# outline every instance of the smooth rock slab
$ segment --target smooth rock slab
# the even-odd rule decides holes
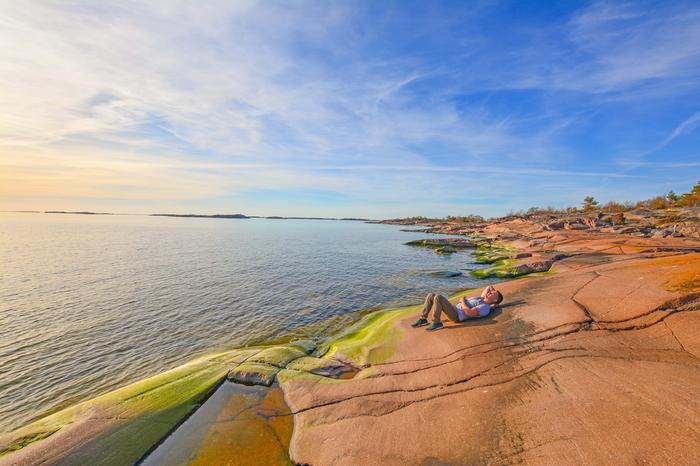
[[[700,361],[695,353],[700,349],[700,297],[693,287],[695,276],[687,271],[700,269],[700,254],[655,259],[638,255],[611,261],[592,261],[558,274],[498,284],[506,299],[501,311],[488,318],[447,325],[435,333],[409,327],[419,307],[380,315],[333,346],[333,358],[354,361],[365,368],[351,380],[327,382],[286,373],[281,385],[296,419],[290,452],[295,462],[326,465],[527,464],[700,464],[700,391]],[[608,297],[600,277],[619,282],[623,287]],[[616,318],[609,330],[595,318],[607,314]],[[644,299],[630,299],[640,285],[643,281]],[[657,309],[659,303],[668,302],[667,308]],[[597,294],[602,297],[587,308]]]
[[[295,359],[305,356],[310,350],[301,346],[295,345],[283,345],[266,348],[259,352],[246,361],[249,362],[254,362],[271,365],[280,368],[284,368],[287,364]]]
[[[238,350],[198,359],[192,362],[66,409],[23,427],[0,438],[0,450],[10,451],[23,443],[23,439],[46,437],[14,452],[0,456],[0,465],[73,465],[78,464],[101,465],[130,465],[137,461],[155,444],[198,407],[223,380],[229,368],[246,359],[258,350]]]
[[[252,362],[246,362],[228,372],[227,379],[232,382],[248,385],[252,385],[271,386],[274,381],[277,374],[281,369],[277,366],[273,366],[268,364]]]
[[[294,361],[287,366],[288,370],[300,371],[331,378],[345,378],[350,377],[358,371],[353,367],[332,358],[325,358],[303,357]]]

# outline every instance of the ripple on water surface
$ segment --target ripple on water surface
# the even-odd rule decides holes
[[[197,355],[294,335],[313,338],[354,321],[358,310],[376,306],[420,301],[427,291],[447,292],[476,285],[469,276],[446,277],[432,272],[463,270],[474,266],[467,252],[438,256],[430,250],[405,246],[404,242],[426,235],[399,231],[400,227],[344,221],[278,220],[259,219],[239,220],[149,217],[145,216],[101,216],[4,213],[0,215],[0,357],[0,431],[15,428],[33,418],[186,362]]]

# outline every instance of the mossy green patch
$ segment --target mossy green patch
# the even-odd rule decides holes
[[[474,244],[470,241],[466,239],[442,238],[436,238],[434,239],[414,240],[404,243],[405,245],[429,248],[436,250],[436,252],[440,251],[447,252],[455,252],[456,250],[469,249],[474,248]]]
[[[289,364],[286,371],[281,371],[277,376],[278,381],[282,382],[307,375],[312,376],[318,381],[326,378],[313,375],[313,368],[317,367],[321,368],[337,362],[343,363],[348,362],[357,367],[365,368],[360,372],[359,377],[366,376],[371,369],[370,365],[384,362],[392,357],[401,338],[401,330],[395,325],[398,321],[409,316],[418,314],[422,308],[418,305],[389,310],[377,311],[365,316],[358,322],[345,331],[328,339],[318,346],[315,358],[307,357],[298,359]],[[453,295],[450,299],[454,299],[470,294],[473,289],[467,289]]]
[[[260,385],[269,386],[274,382],[276,374],[280,371],[280,367],[258,362],[250,362],[248,361],[229,371],[227,376],[230,381],[250,385]]]
[[[243,348],[223,353],[211,355],[206,358],[211,362],[227,364],[232,365],[239,364],[250,358],[252,356],[262,351],[265,348],[259,347],[254,347],[250,348]]]
[[[474,252],[474,256],[477,263],[485,263],[490,264],[502,260],[509,259],[511,254],[498,251],[493,251],[487,250],[485,251]]]
[[[487,268],[475,270],[470,273],[475,277],[480,278],[489,278],[493,277],[500,278],[511,278],[518,275],[514,270],[514,267],[517,261],[513,259],[502,259],[494,262],[493,266]]]
[[[57,426],[55,430],[50,430],[48,429],[40,432],[32,433],[28,434],[23,437],[18,438],[11,444],[5,448],[0,451],[0,456],[19,450],[32,443],[46,438],[61,428]]]
[[[460,271],[434,271],[436,272],[431,272],[430,275],[431,276],[435,278],[453,278],[462,276],[464,274]]]
[[[282,368],[286,367],[287,364],[295,359],[305,356],[309,350],[300,346],[294,345],[286,345],[284,346],[275,346],[264,349],[250,358],[248,362],[255,362],[262,363]]]
[[[343,378],[356,372],[356,369],[341,362],[329,357],[319,358],[306,356],[295,360],[288,365],[286,369],[308,372],[325,377],[336,378]]]
[[[293,369],[283,369],[277,374],[276,379],[279,384],[284,387],[285,383],[307,380],[312,381],[315,383],[344,383],[344,380],[327,377],[309,372]]]
[[[394,325],[400,319],[419,311],[418,305],[394,310],[378,312],[365,317],[348,331],[327,345],[328,350],[325,356],[332,357],[337,354],[339,359],[352,361],[356,365],[362,367],[385,361],[393,354],[394,349],[400,338],[400,332]]]
[[[280,382],[299,377],[308,377],[326,383],[345,383],[341,379],[348,374],[354,375],[358,367],[366,367],[389,360],[395,352],[401,337],[401,330],[395,325],[399,320],[418,313],[421,306],[412,306],[391,310],[378,311],[364,316],[360,321],[341,334],[326,341],[316,353],[321,357],[307,357],[313,346],[310,342],[298,342],[281,346],[246,348],[216,354],[201,358],[179,367],[50,415],[0,439],[0,454],[10,454],[66,428],[74,428],[79,436],[82,428],[78,423],[84,421],[90,425],[77,448],[68,445],[65,451],[51,452],[53,458],[69,464],[133,464],[169,433],[206,399],[227,375],[231,380],[269,385],[277,378]],[[371,373],[371,367],[361,372],[361,376]],[[468,289],[453,297],[468,294]]]
[[[3,437],[0,443],[0,451],[4,454],[13,452],[75,424],[76,436],[84,428],[89,433],[78,448],[68,448],[64,451],[56,451],[51,453],[56,461],[68,464],[117,465],[134,463],[193,411],[223,380],[231,366],[249,355],[237,350],[201,358],[184,365],[63,410],[34,422]]]
[[[343,361],[351,361],[356,367],[366,367],[376,363],[384,362],[392,356],[401,337],[401,331],[395,326],[398,321],[409,316],[418,314],[422,310],[422,305],[415,305],[396,309],[377,311],[365,316],[358,322],[345,331],[328,339],[317,347],[316,354],[323,358],[333,358]],[[465,289],[451,296],[450,299],[454,299],[470,294],[474,289]]]

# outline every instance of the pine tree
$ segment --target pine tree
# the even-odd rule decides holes
[[[588,211],[596,209],[599,203],[591,196],[586,196],[583,201],[583,209],[584,211]]]
[[[682,195],[679,204],[685,206],[693,206],[695,207],[700,206],[700,181],[698,181],[691,191]]]

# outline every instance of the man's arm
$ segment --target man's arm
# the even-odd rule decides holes
[[[473,317],[479,317],[480,315],[480,313],[477,307],[471,307],[465,311],[466,315]]]
[[[462,308],[466,315],[470,316],[471,317],[479,317],[480,315],[479,310],[475,307],[470,306],[465,296],[461,297],[459,302],[462,304]]]

